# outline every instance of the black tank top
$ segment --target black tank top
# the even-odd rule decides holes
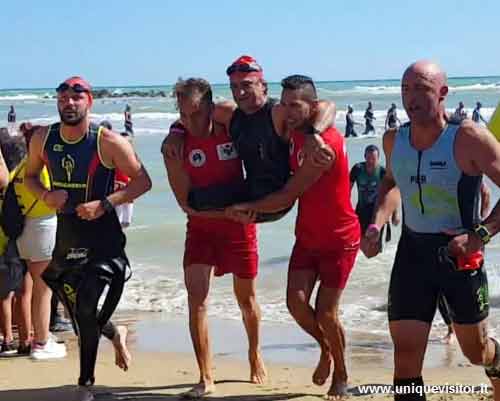
[[[63,210],[58,213],[67,214],[74,213],[76,208],[79,204],[95,200],[100,200],[114,191],[114,178],[115,172],[114,168],[106,166],[101,159],[98,145],[101,129],[98,125],[91,123],[87,134],[75,142],[70,142],[64,139],[60,132],[60,123],[56,123],[50,127],[43,149],[45,161],[48,167],[51,183],[51,189],[56,190],[67,190],[68,198]]]
[[[289,162],[289,145],[279,137],[275,130],[272,117],[272,109],[277,101],[269,99],[260,110],[255,113],[248,115],[239,109],[235,109],[230,126],[230,133],[240,158],[243,160],[246,173],[246,181],[249,186],[251,200],[259,199],[282,188],[288,180],[290,173]]]

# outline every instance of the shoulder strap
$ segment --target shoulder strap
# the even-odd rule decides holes
[[[16,171],[14,175],[11,180],[10,184],[12,184],[12,188],[16,197],[16,203],[17,201],[17,196],[18,196],[15,190],[15,178],[19,175],[22,168],[23,168],[23,164],[26,164],[26,158],[24,158],[16,167]],[[34,209],[39,200],[37,197],[35,200],[25,213],[22,214],[26,215]]]

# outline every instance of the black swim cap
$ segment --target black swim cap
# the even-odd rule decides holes
[[[368,145],[365,149],[365,154],[371,152],[377,152],[379,155],[380,153],[379,149],[376,145],[372,144],[370,145]]]

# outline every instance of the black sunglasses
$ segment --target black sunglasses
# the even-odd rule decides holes
[[[82,93],[84,92],[89,93],[90,91],[88,88],[78,83],[71,85],[65,82],[63,82],[56,88],[56,92],[58,93],[63,92],[71,88],[74,92],[78,93]]]
[[[261,68],[257,63],[253,62],[252,63],[240,64],[233,64],[227,68],[226,73],[227,75],[231,75],[235,72],[259,72],[263,70]]]

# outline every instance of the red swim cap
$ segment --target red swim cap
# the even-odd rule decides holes
[[[56,88],[56,92],[63,92],[71,88],[74,92],[80,93],[84,92],[88,95],[90,103],[92,104],[93,100],[92,94],[92,90],[91,86],[86,80],[78,76],[74,76],[67,79],[63,82]]]
[[[253,57],[247,55],[243,55],[234,61],[226,70],[226,75],[230,76],[235,73],[241,73],[245,75],[245,76],[250,75],[258,76],[259,78],[263,78],[263,70],[262,68]]]

